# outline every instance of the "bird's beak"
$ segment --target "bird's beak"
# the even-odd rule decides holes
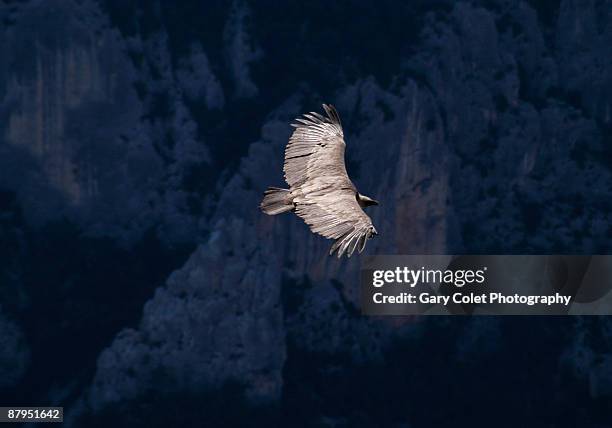
[[[379,205],[379,202],[375,200],[364,195],[359,195],[359,199],[362,201],[363,205],[364,206]]]

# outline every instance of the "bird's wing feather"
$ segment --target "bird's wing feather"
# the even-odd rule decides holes
[[[350,182],[346,171],[344,159],[345,145],[342,128],[338,114],[333,106],[323,105],[328,117],[326,117],[314,112],[305,115],[301,118],[295,119],[297,123],[291,124],[296,128],[293,133],[286,147],[284,168],[285,180],[292,188],[301,186],[313,177],[331,176],[344,178]]]

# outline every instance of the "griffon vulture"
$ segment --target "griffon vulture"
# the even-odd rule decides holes
[[[369,239],[378,234],[370,218],[361,208],[372,205],[378,205],[378,202],[359,193],[347,174],[344,158],[345,144],[339,115],[333,106],[323,104],[327,117],[314,112],[304,115],[292,124],[295,129],[285,149],[284,178],[290,189],[270,187],[265,191],[260,207],[265,214],[272,215],[292,211],[302,218],[312,231],[336,242],[330,248],[330,255],[336,251],[339,258],[346,252],[349,258],[356,249],[361,253]]]

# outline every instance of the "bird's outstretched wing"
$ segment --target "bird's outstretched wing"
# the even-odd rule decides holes
[[[377,234],[376,230],[372,224],[371,220],[363,211],[359,205],[353,192],[346,189],[322,188],[312,193],[305,193],[294,200],[296,204],[296,214],[302,218],[309,226],[312,232],[317,233],[327,238],[336,239],[330,250],[330,255],[336,251],[339,258],[345,253],[350,257],[356,249],[361,253],[368,239]]]
[[[306,114],[301,118],[296,119],[297,123],[291,124],[296,128],[293,133],[286,147],[284,168],[285,180],[291,187],[299,187],[310,179],[316,177],[333,176],[338,177],[350,182],[346,171],[344,159],[345,145],[343,137],[343,132],[338,114],[333,106],[323,104],[327,118],[315,112]]]
[[[337,241],[331,246],[330,255],[337,250],[339,258],[346,252],[349,258],[355,250],[362,252],[368,239],[377,233],[370,219],[357,203],[357,192],[346,171],[344,159],[345,144],[343,138],[343,133],[338,114],[333,106],[323,105],[328,117],[312,112],[297,120],[296,129],[290,139],[285,152],[285,179],[290,186],[296,213],[307,223],[313,232]]]

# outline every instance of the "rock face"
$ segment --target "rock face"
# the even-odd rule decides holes
[[[16,323],[7,318],[0,306],[0,389],[4,389],[13,387],[18,383],[25,372],[29,363],[30,353],[22,331]]]
[[[317,383],[328,376],[339,381],[365,366],[405,380],[402,370],[381,369],[380,362],[434,365],[424,356],[403,351],[402,345],[444,353],[457,370],[507,351],[527,327],[516,321],[439,322],[359,316],[358,257],[341,261],[325,256],[332,242],[314,235],[293,215],[267,217],[256,209],[266,186],[282,186],[283,153],[293,117],[329,101],[340,110],[347,143],[347,168],[358,189],[382,202],[368,211],[380,235],[368,243],[366,253],[592,253],[609,251],[611,200],[610,152],[612,70],[607,47],[612,45],[612,2],[423,1],[405,6],[389,1],[340,10],[324,1],[294,6],[236,1],[225,6],[212,2],[193,2],[180,9],[167,0],[140,4],[110,1],[0,3],[0,16],[7,25],[0,33],[0,52],[15,60],[0,64],[0,170],[0,187],[16,193],[26,217],[35,225],[66,217],[84,232],[133,245],[148,229],[168,245],[178,242],[197,244],[197,250],[151,297],[137,326],[123,329],[100,354],[91,385],[83,387],[82,403],[97,412],[151,393],[217,388],[228,382],[240,383],[252,401],[292,403],[296,396],[313,406],[328,391]],[[609,352],[587,360],[575,377],[599,397],[608,395]],[[552,366],[559,363],[559,353],[592,347],[561,335],[561,328],[541,322],[532,327],[548,338],[558,333]],[[396,421],[407,422],[401,408],[379,406],[377,411]],[[322,423],[330,410],[321,405],[311,416],[313,424]],[[349,414],[339,416],[338,424],[363,422]],[[341,382],[342,396],[350,395],[355,384]],[[425,333],[434,329],[440,344],[436,347]],[[387,393],[398,396],[397,384],[385,384]],[[427,382],[414,373],[415,385],[427,389]],[[575,335],[598,327],[578,326]],[[471,372],[466,368],[458,376],[466,382]],[[516,372],[529,366],[520,360]]]
[[[243,186],[252,178],[236,176],[229,182],[219,205],[228,208],[232,203],[236,212],[226,211],[224,216],[213,217],[213,232],[206,243],[201,245],[182,268],[171,275],[168,281],[145,306],[143,317],[138,330],[124,330],[100,356],[93,384],[88,395],[88,403],[95,411],[122,400],[138,398],[160,384],[160,374],[171,380],[165,383],[170,390],[220,387],[227,382],[235,382],[244,386],[249,399],[259,403],[279,400],[282,388],[282,371],[285,358],[285,336],[281,298],[282,260],[265,238],[271,233],[271,226],[259,227],[261,217],[245,216],[243,206],[255,207],[260,196],[255,189],[244,191]],[[253,144],[250,151],[258,155],[245,159],[242,169],[264,172],[269,145]],[[275,145],[280,147],[282,140],[276,137]]]
[[[580,318],[574,323],[572,340],[566,348],[561,360],[564,366],[568,367],[569,377],[579,382],[581,386],[586,386],[590,396],[595,399],[609,399],[612,395],[612,354],[611,350],[612,342],[612,327],[608,318],[603,318],[596,321],[588,318]]]
[[[170,58],[164,56],[164,41],[123,40],[117,30],[109,28],[107,19],[93,2],[51,1],[20,3],[0,6],[7,26],[1,31],[0,46],[4,58],[11,58],[0,69],[0,132],[2,157],[0,186],[17,192],[27,217],[38,225],[66,216],[80,224],[88,233],[134,241],[147,229],[160,224],[169,240],[184,239],[184,234],[197,232],[197,224],[186,204],[187,195],[177,187],[189,165],[205,164],[208,159],[206,148],[195,140],[195,125],[178,102],[180,96],[169,88],[173,79],[162,74]],[[138,69],[128,56],[156,49],[148,68]],[[155,108],[168,108],[167,116],[160,120]],[[211,106],[218,104],[220,95],[209,94]],[[152,69],[161,74],[156,81],[147,77]],[[160,102],[154,91],[160,91],[165,91]],[[206,82],[214,87],[215,81],[212,75]],[[150,80],[148,85],[137,85],[143,79]]]
[[[243,241],[244,236],[254,233],[245,223],[235,219],[220,225],[208,242],[197,250],[182,269],[172,274],[166,287],[158,289],[155,295],[145,306],[143,317],[138,329],[122,331],[110,347],[100,355],[95,380],[90,393],[91,405],[98,409],[112,403],[135,398],[151,389],[183,390],[218,387],[229,381],[234,381],[246,387],[249,398],[259,402],[279,399],[282,382],[280,375],[285,357],[279,282],[280,271],[278,262],[262,253],[258,253],[252,258],[245,257],[253,253],[255,240]],[[164,379],[170,382],[159,383]]]

